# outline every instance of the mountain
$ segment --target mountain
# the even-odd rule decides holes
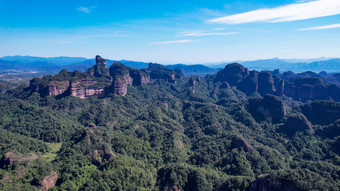
[[[49,58],[42,57],[24,56],[7,56],[0,58],[1,60],[8,61],[15,61],[19,63],[37,63],[42,62],[49,63],[57,65],[66,65],[87,60],[86,58],[80,57],[47,57]]]
[[[149,63],[146,68],[136,69],[117,62],[109,65],[107,60],[98,55],[95,59],[95,63],[83,72],[62,70],[57,74],[31,79],[30,84],[8,90],[6,81],[0,81],[1,94],[0,100],[0,190],[151,190],[168,191],[185,190],[192,191],[247,190],[252,191],[275,190],[279,191],[292,190],[326,190],[335,191],[340,189],[340,167],[339,163],[340,151],[340,117],[339,86],[322,80],[331,78],[335,80],[339,79],[339,73],[330,75],[305,72],[300,74],[250,70],[246,67],[237,63],[229,64],[214,74],[203,76],[184,76],[180,68],[171,69],[159,64]]]
[[[209,67],[202,65],[191,65],[177,64],[175,65],[168,65],[165,67],[172,69],[178,68],[179,69],[183,72],[184,75],[191,76],[196,76],[194,75],[200,76],[204,76],[208,74],[212,74],[217,72],[218,69],[209,68]]]
[[[37,77],[49,74],[57,74],[61,69],[66,69],[71,71],[76,70],[83,72],[96,63],[95,59],[88,59],[80,57],[53,57],[49,58],[26,56],[8,56],[0,58],[0,74],[5,74],[5,79],[14,80],[13,75],[8,76],[7,73],[15,74],[15,76],[23,79],[27,79],[27,77]],[[340,71],[340,59],[321,58],[313,59],[284,59],[275,58],[271,59],[250,61],[238,61],[248,68],[254,70],[266,70],[271,71],[279,68],[282,71],[290,71],[297,72],[310,71],[319,72],[324,71],[330,73],[335,73]],[[218,64],[209,64],[209,66],[195,64],[197,65],[186,65],[182,64],[168,65],[166,67],[173,69],[177,68],[181,70],[185,76],[203,76],[209,74],[213,74],[229,63],[220,63]],[[137,69],[147,68],[150,63],[137,61],[121,60],[111,60],[107,59],[107,65],[109,66],[115,62],[119,62],[129,67]]]
[[[326,58],[314,59],[284,59],[274,58],[272,59],[266,59],[250,61],[239,61],[239,64],[240,63],[246,67],[253,70],[272,70],[279,69],[282,71],[288,71],[299,72],[310,71],[317,72],[326,71],[330,73],[339,72],[340,70],[340,59],[336,58],[330,59]],[[209,66],[213,68],[219,68],[230,63],[221,63],[217,64],[210,64]]]

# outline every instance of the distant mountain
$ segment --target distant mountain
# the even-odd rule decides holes
[[[313,62],[322,61],[334,59],[335,58],[329,57],[322,57],[318,58],[304,59],[280,59],[289,63],[309,63]]]
[[[191,65],[177,64],[175,65],[168,65],[165,67],[172,69],[178,68],[179,69],[183,72],[184,75],[190,76],[194,75],[203,76],[207,74],[217,73],[218,69],[212,68],[202,65]]]
[[[273,58],[271,59],[265,59],[250,61],[238,61],[238,63],[240,63],[246,67],[252,70],[273,70],[278,69],[281,71],[289,71],[298,72],[309,71],[318,72],[325,71],[329,73],[339,72],[340,70],[340,59],[338,58],[329,59],[325,58],[313,59],[285,59]],[[231,64],[229,63],[219,63],[217,64],[211,64],[210,67],[214,68],[218,68],[223,67],[228,64]]]
[[[88,59],[81,57],[53,57],[49,58],[28,56],[7,56],[0,59],[0,67],[1,65],[0,73],[6,73],[10,70],[17,72],[33,72],[39,75],[39,73],[50,74],[55,74],[64,69],[71,71],[77,70],[83,72],[87,69],[92,66],[96,63],[95,59]],[[177,68],[182,70],[185,75],[198,75],[202,76],[208,74],[214,73],[218,70],[202,65],[191,65],[178,64],[174,65],[169,65],[165,67],[172,69]],[[149,64],[148,62],[133,61],[127,60],[111,60],[107,59],[107,65],[110,67],[113,63],[118,62],[123,64],[129,67],[137,69],[147,68]]]
[[[49,71],[53,73],[59,70],[62,66],[59,66],[55,64],[46,62],[37,62],[29,63],[31,62],[24,63],[16,61],[10,61],[0,60],[0,67],[1,65],[0,73],[7,72],[8,70],[15,71],[29,72],[38,71]]]
[[[87,60],[87,58],[81,57],[62,57],[64,56],[58,57],[42,57],[26,56],[22,56],[16,55],[18,56],[7,56],[0,58],[1,60],[8,61],[15,61],[21,63],[30,63],[43,62],[50,63],[58,65],[67,65],[72,64],[77,62],[81,62]]]
[[[66,66],[64,68],[70,71],[77,70],[81,71],[82,72],[84,71],[96,63],[95,59],[88,59],[83,61],[74,63]],[[110,66],[115,62],[118,62],[123,64],[129,67],[137,69],[147,68],[149,63],[145,62],[134,61],[124,60],[111,60],[107,59],[107,65]]]
[[[35,76],[39,76],[49,74],[55,74],[64,69],[71,71],[77,70],[83,72],[96,63],[95,59],[89,59],[81,57],[52,57],[48,58],[28,56],[8,56],[0,58],[0,74],[12,74],[19,75],[34,74]],[[250,61],[237,61],[251,70],[264,70],[271,71],[278,69],[281,71],[290,71],[297,72],[310,71],[317,72],[325,71],[329,73],[340,72],[340,58],[329,59],[327,58],[305,59],[284,59],[274,58],[272,59],[266,59]],[[215,63],[217,64],[201,65],[187,65],[183,64],[167,65],[166,67],[170,69],[178,68],[182,71],[184,75],[191,76],[195,75],[202,76],[215,73],[229,63]],[[133,61],[127,60],[107,60],[107,65],[110,66],[115,62],[121,63],[129,67],[137,69],[147,68],[149,64],[148,62]]]

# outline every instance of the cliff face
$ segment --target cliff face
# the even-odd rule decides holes
[[[238,85],[238,89],[239,89],[244,92],[248,95],[252,94],[254,92],[258,92],[258,73],[255,71],[250,71],[248,76],[245,77]]]
[[[333,123],[338,119],[340,119],[340,104],[339,102],[329,101],[314,101],[314,102],[302,105],[300,108],[301,112],[308,118],[308,120],[312,122],[313,124],[326,125]]]
[[[59,95],[65,92],[69,87],[69,81],[49,81],[47,85],[46,86],[42,86],[37,84],[32,84],[31,82],[31,87],[34,91],[38,92],[43,96]]]
[[[129,71],[129,74],[133,80],[132,84],[135,85],[141,85],[149,83],[150,79],[150,75],[148,75],[145,71],[141,70],[137,70],[133,69]]]
[[[121,78],[117,78],[115,79],[114,79],[112,84],[113,88],[115,94],[122,96],[125,96],[127,92],[127,86],[132,84],[128,83],[128,79],[126,82],[124,78],[123,79]],[[131,78],[127,76],[125,78],[127,79]]]
[[[275,184],[270,182],[268,179],[269,178],[267,174],[263,174],[265,175],[260,175],[251,185],[249,190],[252,191],[290,191],[299,191],[294,186],[289,184],[280,182]]]
[[[127,67],[124,65],[120,63],[113,63],[110,68],[110,75],[113,79],[112,84],[113,91],[118,95],[124,96],[127,92],[127,89],[128,85],[141,85],[146,84],[150,81],[150,77],[146,72],[142,70],[138,70],[131,68]]]
[[[260,72],[254,71],[250,71],[246,68],[239,64],[235,63],[227,65],[223,70],[218,71],[213,81],[224,82],[228,82],[232,86],[236,86],[240,90],[249,95],[256,92],[263,96],[267,94],[271,94],[279,96],[283,96],[285,95],[291,97],[296,100],[302,101],[322,99],[325,100],[331,100],[340,101],[340,89],[337,85],[333,84],[327,84],[323,82],[319,75],[311,72],[307,72],[299,74],[295,74],[292,72],[286,72],[281,75],[278,71],[271,72],[264,71]],[[275,73],[275,76],[271,75]]]
[[[273,95],[267,95],[263,98],[249,99],[249,103],[248,107],[249,111],[253,114],[255,118],[267,117],[271,117],[274,121],[279,121],[285,118],[286,116],[286,110],[284,105],[282,101],[277,97]]]
[[[340,89],[338,86],[334,85],[328,85],[324,83],[321,79],[317,78],[297,78],[299,79],[295,79],[289,83],[285,83],[284,90],[284,94],[287,96],[294,98],[294,99],[303,101],[320,99],[327,100],[336,100],[336,101],[340,100]]]
[[[269,94],[273,94],[275,93],[274,80],[272,76],[269,72],[265,72],[263,71],[258,74],[258,84],[259,84],[258,88],[258,92],[262,95]]]
[[[53,188],[56,184],[58,177],[58,173],[54,171],[52,172],[51,172],[49,176],[44,177],[44,178],[40,183],[41,187],[42,185],[41,191],[47,191],[51,188]]]
[[[87,98],[91,96],[104,97],[105,95],[105,90],[106,89],[102,88],[93,87],[97,82],[96,80],[78,80],[80,81],[71,82],[70,89],[70,95],[76,97],[83,99]],[[92,89],[91,87],[92,86]]]
[[[49,96],[53,95],[58,96],[58,95],[67,96],[73,96],[78,97],[83,99],[93,95],[99,97],[103,97],[104,95],[105,86],[107,86],[110,84],[110,80],[106,79],[107,78],[100,80],[95,78],[85,73],[81,73],[77,71],[73,72],[69,72],[64,70],[58,74],[54,76],[45,76],[42,78],[36,78],[32,80],[30,86],[32,90],[38,93],[43,96]]]
[[[214,80],[216,81],[223,82],[228,82],[231,86],[235,86],[239,89],[244,92],[248,95],[250,95],[255,92],[257,92],[261,94],[261,95],[270,94],[275,94],[276,91],[274,83],[274,79],[270,73],[268,72],[262,72],[258,73],[257,71],[249,71],[248,69],[237,63],[227,65],[223,70],[218,71]]]
[[[91,96],[104,97],[106,92],[112,92],[122,96],[126,95],[128,85],[141,85],[149,83],[150,79],[150,76],[146,69],[140,70],[130,68],[120,63],[113,63],[109,69],[106,64],[106,60],[99,56],[96,56],[96,65],[90,68],[84,73],[78,71],[70,72],[63,70],[58,74],[54,76],[45,76],[42,78],[36,78],[30,81],[30,89],[35,92],[38,92],[42,96],[58,95],[78,97],[84,99]],[[174,76],[171,75],[169,79],[174,80]]]
[[[313,128],[312,129],[312,125],[304,115],[300,113],[296,114],[295,114],[288,116],[286,121],[282,127],[281,130],[285,133],[289,135],[294,135],[296,132],[308,130],[310,133],[314,135],[315,132]]]
[[[63,93],[67,90],[69,86],[69,82],[67,81],[53,81],[49,82],[47,89],[48,87],[48,93],[49,97],[51,95],[58,95]]]
[[[20,153],[15,151],[10,151],[12,152],[7,152],[2,158],[0,161],[0,166],[12,165],[16,161],[20,163],[26,162],[33,161],[39,158],[38,157],[38,156],[34,154],[29,154],[28,156],[24,156],[24,155]]]

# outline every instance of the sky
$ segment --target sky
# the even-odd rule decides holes
[[[180,63],[191,64],[220,62],[227,61],[264,59],[277,57],[282,58],[299,58],[340,57],[340,0],[192,0],[48,0],[0,0],[0,56],[19,55],[26,55],[47,57],[66,56],[91,58],[98,55],[111,59],[119,60],[123,59],[168,64]]]

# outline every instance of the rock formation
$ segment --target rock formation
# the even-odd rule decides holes
[[[26,156],[18,152],[12,151],[10,152],[8,152],[2,157],[1,162],[1,166],[13,165],[12,164],[16,161],[23,163],[22,162],[32,161],[38,159],[38,156],[34,154],[30,154]]]
[[[259,98],[249,99],[248,109],[253,114],[254,118],[265,117],[270,117],[275,121],[279,121],[285,118],[286,116],[286,110],[284,105],[282,101],[277,97],[273,95],[267,95],[263,97],[265,98]]]
[[[86,71],[87,74],[94,76],[98,78],[103,77],[109,77],[109,70],[106,64],[106,60],[101,57],[102,56],[97,55],[95,59],[96,59],[96,65],[93,66]]]
[[[269,72],[268,72],[263,71],[258,74],[258,91],[261,95],[270,94],[274,94],[275,90],[274,84],[274,80]]]
[[[42,181],[40,183],[41,187],[42,185],[41,191],[48,191],[49,189],[54,187],[55,186],[58,179],[58,173],[54,171],[52,172],[51,172],[49,176],[44,177]]]
[[[276,184],[269,181],[269,175],[267,174],[261,174],[263,175],[259,175],[256,180],[252,183],[249,190],[252,191],[290,191],[299,191],[294,186],[286,183],[286,184],[281,182],[277,183]]]
[[[328,85],[323,82],[320,78],[299,78],[295,79],[290,82],[285,83],[284,90],[284,94],[297,100],[305,101],[310,100],[315,100],[319,99],[328,100],[340,100],[340,88],[336,85]]]
[[[233,64],[226,65],[224,69],[217,72],[215,79],[215,81],[218,81],[227,82],[232,86],[237,86],[242,79],[249,74],[249,70],[241,65],[237,63],[233,63]]]
[[[91,96],[104,97],[108,93],[114,93],[121,96],[126,95],[128,85],[132,85],[136,86],[149,83],[150,79],[150,73],[153,77],[153,79],[163,79],[174,84],[176,77],[182,78],[183,74],[180,71],[174,72],[174,70],[168,69],[161,65],[155,64],[150,64],[149,68],[139,70],[131,68],[117,62],[112,64],[110,68],[107,67],[105,59],[97,55],[96,58],[96,64],[84,73],[78,71],[70,72],[63,70],[58,74],[54,76],[45,76],[42,78],[34,78],[30,83],[30,89],[35,92],[37,92],[42,96],[48,96],[52,95],[59,96],[59,95],[66,96],[75,96],[83,99]]]
[[[175,73],[173,70],[169,69],[162,65],[158,64],[150,63],[148,68],[147,69],[150,73],[150,77],[153,79],[163,79],[167,81],[167,82],[174,83],[176,82]]]
[[[70,95],[76,97],[82,98],[83,99],[87,98],[91,96],[104,97],[105,95],[105,89],[103,88],[98,87],[94,86],[98,83],[96,80],[81,80],[77,81],[71,82],[70,87]]]
[[[340,104],[339,102],[329,101],[314,101],[314,102],[302,105],[300,108],[301,112],[308,118],[308,120],[312,122],[313,124],[326,125],[330,124],[334,122],[338,119],[340,119]]]
[[[258,73],[255,71],[250,71],[248,76],[245,77],[238,85],[238,89],[239,89],[244,92],[248,95],[250,95],[255,92],[258,92]]]
[[[297,114],[295,114],[288,116],[286,121],[283,127],[282,131],[290,135],[292,135],[299,131],[303,131],[308,130],[312,135],[315,132],[311,124],[308,120],[303,114],[299,113]]]
[[[139,70],[127,67],[125,65],[116,62],[112,64],[109,70],[110,72],[110,76],[111,76],[113,80],[112,84],[112,88],[114,92],[115,93],[122,96],[126,95],[128,85],[141,85],[146,84],[150,81],[150,77],[147,72],[143,70]]]

